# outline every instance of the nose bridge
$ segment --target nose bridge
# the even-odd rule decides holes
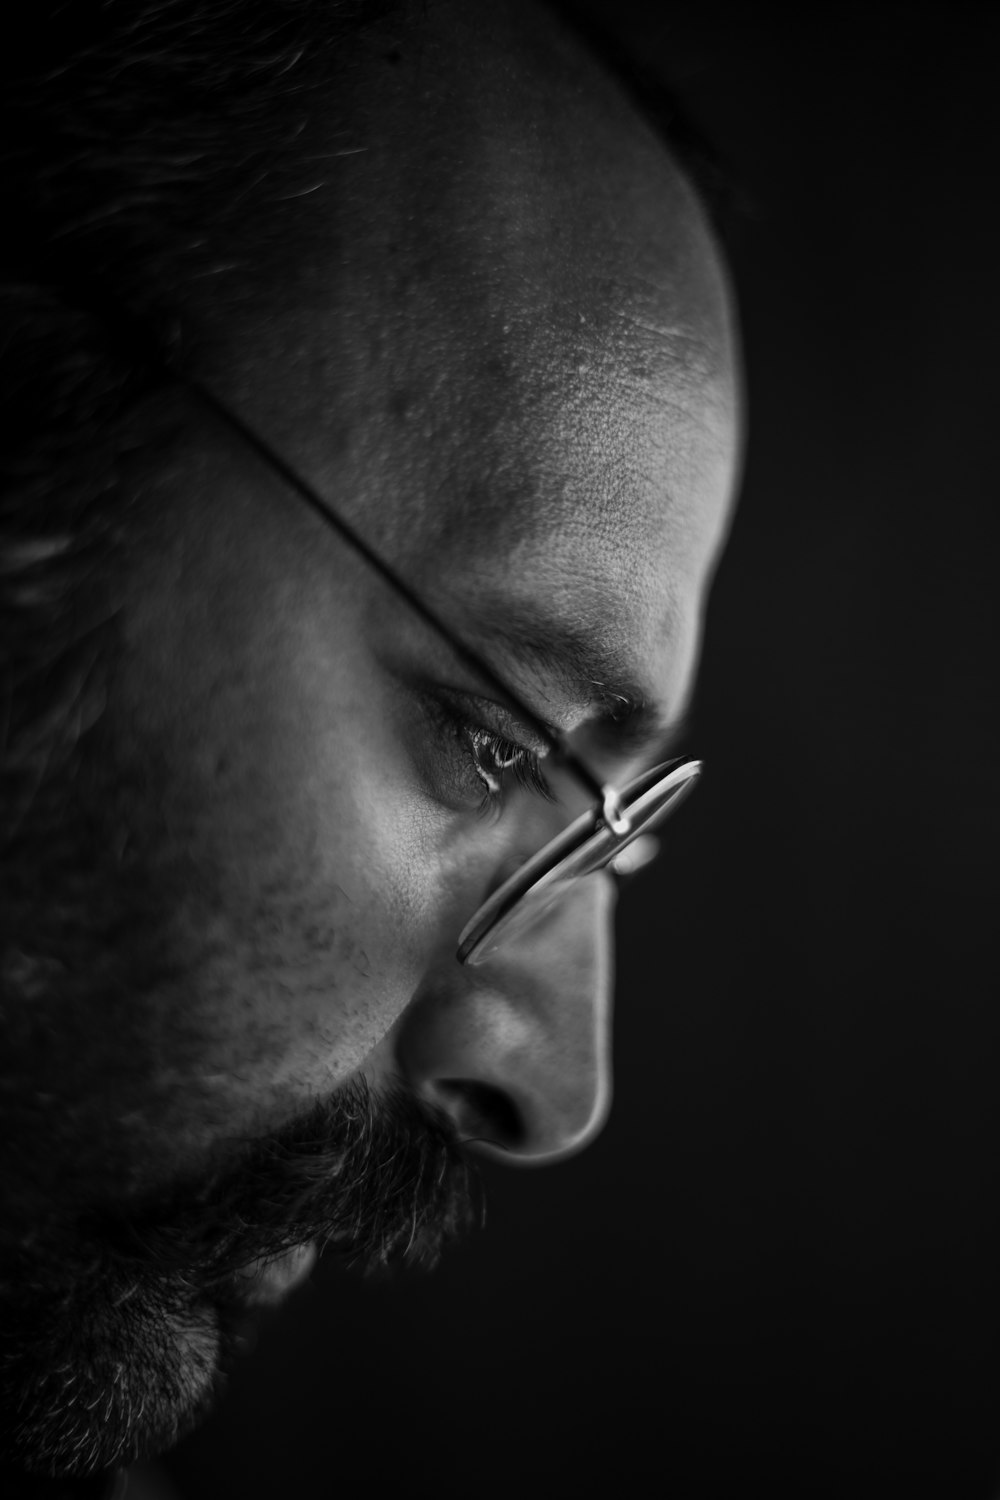
[[[485,1153],[516,1164],[543,1164],[574,1153],[594,1138],[605,1121],[611,1101],[611,1041],[614,886],[608,875],[593,875],[582,881],[534,928],[514,939],[477,969],[459,967],[452,950],[431,973],[401,1021],[397,1039],[397,1066],[417,1092],[451,1114],[461,1136]]]

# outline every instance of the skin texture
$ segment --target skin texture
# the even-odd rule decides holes
[[[246,331],[224,393],[538,709],[566,729],[603,774],[623,777],[643,767],[588,732],[580,691],[510,662],[496,638],[519,609],[539,604],[614,659],[667,719],[685,705],[692,683],[705,590],[724,534],[736,467],[738,424],[730,310],[718,256],[690,189],[616,95],[564,46],[502,7],[474,47],[460,10],[448,8],[392,69],[373,55],[378,118],[354,123],[330,231],[336,266],[318,254],[302,276],[305,303]],[[510,1098],[522,1119],[521,1154],[536,1159],[581,1145],[602,1118],[608,1094],[608,883],[598,878],[530,944],[475,975],[454,966],[456,935],[503,869],[558,830],[567,815],[517,791],[494,825],[442,795],[440,732],[429,728],[415,698],[426,682],[477,695],[482,689],[366,568],[228,435],[204,424],[197,469],[160,504],[153,567],[137,575],[128,687],[137,736],[170,748],[169,814],[179,851],[217,875],[218,935],[195,988],[213,1000],[197,1024],[209,1045],[204,1074],[235,1109],[284,1111],[302,1094],[327,1092],[360,1068],[372,1082],[398,1076],[437,1100],[441,1078],[487,1082]],[[232,1068],[233,1036],[215,996],[240,992],[240,1062]],[[185,913],[185,947],[193,958],[207,924],[195,909]],[[260,922],[274,888],[284,892],[268,938]]]
[[[457,935],[482,899],[586,803],[565,772],[551,773],[552,803],[509,781],[501,813],[482,816],[483,784],[456,716],[532,749],[533,738],[355,554],[190,395],[187,402],[181,435],[155,467],[135,455],[132,563],[120,610],[123,650],[100,738],[72,797],[85,804],[91,865],[74,907],[88,943],[85,964],[46,960],[42,933],[24,946],[19,984],[40,996],[46,1047],[26,1032],[23,1116],[41,1221],[115,1202],[145,1202],[226,1162],[235,1142],[274,1131],[351,1086],[402,1090],[450,1119],[459,1138],[520,1165],[551,1162],[587,1144],[609,1110],[613,882],[595,875],[531,932],[477,970],[456,964]],[[208,345],[202,377],[280,450],[506,678],[535,712],[570,733],[573,746],[602,779],[627,780],[650,760],[605,713],[628,696],[666,727],[691,696],[706,595],[728,523],[739,459],[740,411],[732,310],[719,255],[691,187],[610,82],[540,14],[517,5],[431,7],[415,32],[372,40],[338,105],[313,191],[302,198],[310,236],[286,284],[243,308]],[[574,636],[570,665],[547,658],[555,630]],[[187,310],[208,327],[211,297]]]

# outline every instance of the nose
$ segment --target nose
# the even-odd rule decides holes
[[[596,874],[580,882],[538,925],[514,939],[478,968],[462,968],[452,950],[435,966],[401,1020],[396,1043],[396,1065],[417,1095],[449,1114],[461,1139],[479,1152],[518,1165],[544,1165],[578,1152],[596,1136],[608,1115],[611,1099],[611,1038],[614,886],[610,876]]]

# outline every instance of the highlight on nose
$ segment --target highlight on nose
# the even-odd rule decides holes
[[[451,1117],[460,1139],[476,1152],[516,1166],[554,1163],[582,1149],[598,1134],[608,1115],[611,1097],[612,934],[613,884],[609,877],[597,875],[586,880],[540,924],[475,969],[456,965],[453,951],[436,964],[400,1022],[395,1048],[397,1068],[416,1093]]]

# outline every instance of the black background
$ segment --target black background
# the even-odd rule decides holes
[[[728,160],[750,208],[734,228],[731,254],[746,342],[750,435],[743,503],[712,599],[692,744],[709,766],[700,791],[669,828],[669,854],[622,910],[615,1111],[603,1138],[582,1157],[552,1172],[487,1172],[488,1227],[435,1273],[384,1285],[357,1284],[322,1265],[239,1368],[217,1418],[164,1465],[183,1496],[326,1496],[361,1487],[404,1494],[890,1496],[1000,1496],[1000,1232],[996,1160],[1000,1138],[1000,1024],[992,960],[997,936],[996,565],[1000,324],[995,9],[967,7],[588,4],[665,76]]]

